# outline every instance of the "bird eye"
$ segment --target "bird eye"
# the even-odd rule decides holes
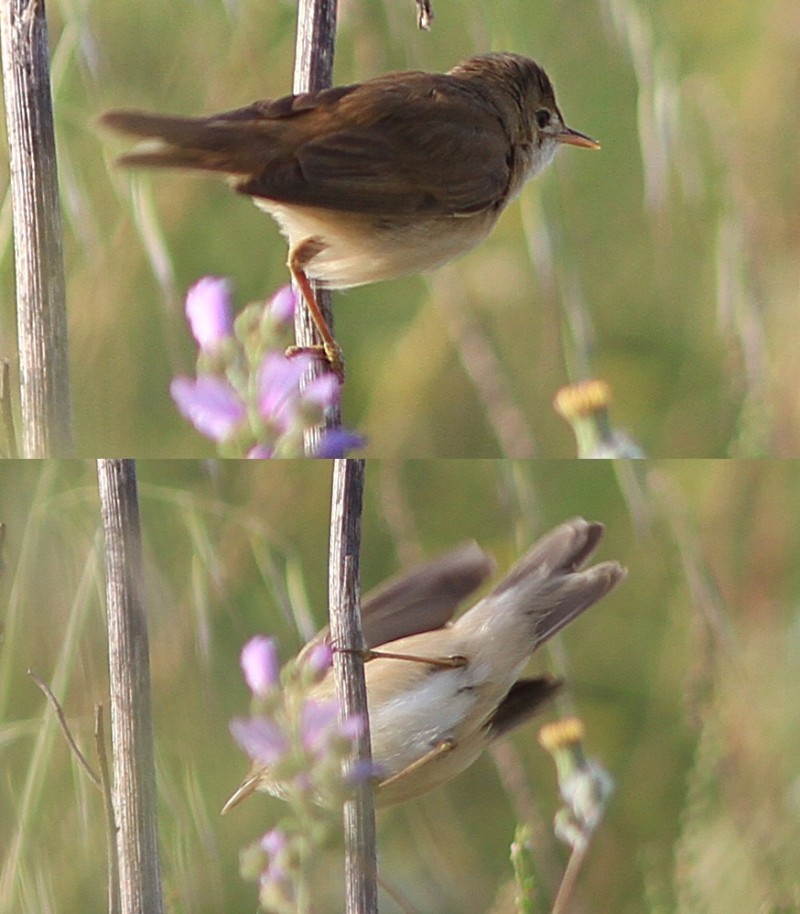
[[[549,125],[551,118],[551,112],[545,108],[540,108],[535,113],[535,119],[539,129],[543,129]]]

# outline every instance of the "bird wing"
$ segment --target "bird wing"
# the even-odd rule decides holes
[[[508,693],[495,710],[485,725],[491,738],[496,739],[525,723],[539,713],[543,704],[550,700],[558,692],[562,685],[561,681],[548,676],[542,676],[533,678],[523,678],[514,683]]]
[[[426,563],[401,573],[369,593],[364,600],[362,610],[362,626],[367,646],[374,648],[400,638],[440,628],[450,620],[461,602],[477,589],[495,570],[494,560],[474,541],[469,541]]]
[[[126,166],[176,167],[221,172],[233,177],[235,187],[243,193],[283,203],[314,206],[340,211],[388,216],[471,215],[499,205],[508,194],[512,156],[511,144],[499,112],[470,86],[446,74],[411,72],[380,77],[368,82],[256,102],[248,106],[208,117],[192,118],[159,115],[135,110],[112,110],[101,117],[100,124],[145,141],[118,160]]]
[[[334,108],[321,93],[318,106],[313,105],[314,94],[307,97],[305,110],[293,112],[296,143],[288,154],[236,183],[240,192],[280,202],[314,206],[343,211],[390,216],[435,214],[470,215],[498,205],[506,196],[510,178],[511,147],[499,115],[487,101],[446,75],[411,73],[361,84],[335,99]]]
[[[366,595],[362,602],[362,628],[366,647],[373,649],[401,638],[441,628],[450,620],[461,602],[478,588],[494,572],[495,561],[473,541],[469,541],[428,562],[397,575]],[[326,625],[301,651],[301,656],[306,655],[312,647],[329,639],[329,629]]]

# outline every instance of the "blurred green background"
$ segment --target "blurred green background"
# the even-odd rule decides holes
[[[362,569],[364,591],[401,568],[472,536],[494,554],[502,571],[541,533],[575,513],[607,523],[599,559],[617,558],[629,568],[629,580],[532,662],[568,677],[568,695],[559,710],[578,713],[586,724],[586,748],[616,781],[616,791],[585,863],[575,912],[741,914],[800,910],[800,831],[798,683],[800,672],[800,465],[738,461],[593,462],[387,461],[367,463]],[[163,880],[170,912],[254,911],[255,887],[239,880],[237,852],[281,817],[282,803],[260,795],[221,820],[219,809],[248,766],[228,733],[229,719],[246,711],[249,698],[237,665],[240,646],[255,632],[274,633],[287,659],[300,643],[292,618],[310,614],[317,626],[325,617],[330,463],[154,462],[138,464],[151,654]],[[0,463],[0,519],[6,526],[2,576],[3,636],[0,659],[0,912],[105,910],[105,855],[100,798],[73,761],[47,704],[25,671],[34,668],[59,697],[77,742],[92,760],[92,708],[108,699],[102,561],[95,474],[92,463],[5,463]],[[543,885],[559,876],[567,856],[550,829],[558,799],[552,761],[536,742],[537,724],[529,724],[446,787],[379,815],[380,870],[420,914],[504,914],[512,909],[495,901],[509,877],[508,849],[517,819],[535,822]],[[340,849],[320,860],[316,914],[341,911]],[[383,894],[381,914],[400,910]]]
[[[709,9],[692,3],[621,0],[487,4],[439,0],[432,32],[418,32],[412,0],[349,0],[340,6],[335,82],[357,81],[397,68],[445,69],[473,53],[503,48],[534,56],[551,74],[567,122],[603,141],[602,153],[566,149],[505,213],[495,233],[474,252],[430,277],[413,277],[335,296],[336,332],[348,359],[343,421],[369,436],[368,456],[573,456],[572,434],[551,408],[558,387],[586,374],[606,377],[615,392],[614,421],[654,456],[797,455],[798,447],[797,254],[799,195],[796,140],[800,129],[797,3],[786,0],[752,3],[736,0]],[[134,106],[185,114],[211,113],[290,91],[296,13],[293,3],[181,2],[107,0],[103,3],[49,3],[55,109],[65,222],[71,349],[79,455],[206,456],[213,451],[176,413],[167,394],[170,376],[193,369],[193,348],[182,318],[182,294],[202,274],[232,276],[239,305],[266,296],[286,280],[285,246],[272,222],[215,179],[175,174],[129,176],[111,165],[125,144],[97,132],[94,118],[109,107]],[[0,355],[14,359],[13,288],[8,195],[0,213]]]

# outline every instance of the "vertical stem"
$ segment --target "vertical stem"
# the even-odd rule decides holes
[[[98,460],[98,479],[106,549],[107,600],[114,784],[113,798],[118,828],[117,842],[120,872],[121,911],[125,914],[162,914],[162,905],[157,837],[156,800],[147,630],[143,604],[142,556],[135,465],[132,460]]]
[[[99,767],[105,819],[108,860],[107,864],[108,880],[108,914],[121,914],[120,905],[119,865],[117,842],[117,831],[114,808],[111,776],[108,764],[103,706],[95,704],[95,741]]]
[[[4,458],[15,459],[19,456],[13,412],[10,365],[7,359],[1,359],[0,364],[0,426],[2,430],[5,449]]]
[[[579,846],[574,847],[569,859],[555,900],[550,914],[567,914],[577,883],[577,878],[590,843],[587,841]]]
[[[48,42],[44,0],[2,0],[0,7],[0,36],[2,40],[3,79],[9,149],[17,296],[17,313],[20,362],[20,395],[23,430],[23,457],[38,458],[72,455],[73,451],[64,274],[54,132],[48,61]]]
[[[332,645],[345,649],[334,651],[334,674],[343,717],[359,715],[366,724],[357,742],[354,756],[348,760],[346,770],[351,771],[360,764],[368,763],[371,758],[366,689],[362,654],[363,638],[361,629],[359,568],[360,532],[365,466],[363,460],[339,459],[333,465],[329,576],[330,625]],[[354,796],[344,806],[346,914],[377,914],[377,867],[374,807],[371,784],[362,779]]]
[[[293,93],[299,93],[313,91],[330,87],[332,82],[337,5],[335,0],[298,0],[298,22]]]
[[[337,4],[336,0],[298,0],[298,15],[293,92],[298,93],[313,91],[330,87],[332,80]],[[295,332],[297,344],[301,347],[318,345],[321,341],[307,308],[302,303],[295,311]],[[325,428],[338,428],[341,424],[341,415],[338,406],[327,412],[323,425],[308,431],[305,436],[306,453],[314,453]],[[330,292],[315,288],[315,295],[329,328],[333,331],[333,323]],[[315,362],[311,370],[311,377],[318,376],[324,369],[324,363]]]

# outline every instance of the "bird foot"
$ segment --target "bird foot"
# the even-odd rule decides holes
[[[345,379],[345,365],[342,351],[336,342],[332,344],[325,343],[308,346],[293,345],[286,348],[285,354],[289,359],[302,354],[308,354],[313,356],[317,359],[326,363],[330,371],[334,373],[342,385]]]

